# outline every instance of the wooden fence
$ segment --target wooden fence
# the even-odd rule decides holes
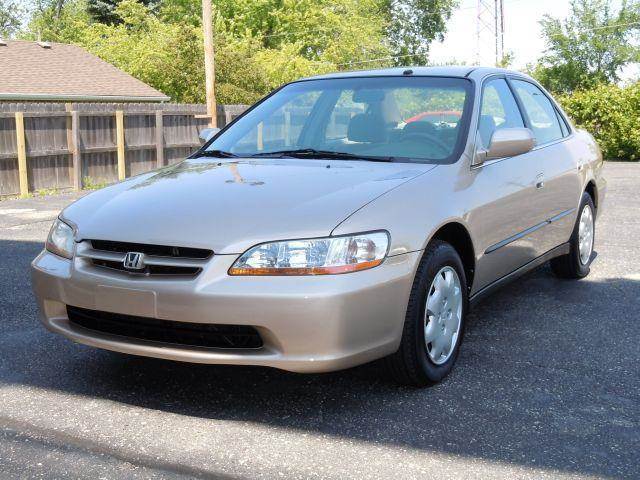
[[[201,145],[197,134],[208,124],[204,105],[153,104],[69,103],[0,103],[0,196],[19,194],[25,196],[32,192],[51,189],[81,189],[85,184],[110,183],[157,168],[175,163],[191,153]],[[238,105],[218,106],[218,126],[223,126],[243,112],[246,106]]]

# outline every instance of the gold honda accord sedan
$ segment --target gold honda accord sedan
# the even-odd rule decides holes
[[[415,68],[331,74],[299,80],[279,88],[220,131],[204,130],[205,146],[184,161],[127,180],[91,194],[68,206],[53,224],[44,250],[32,263],[33,285],[45,327],[77,342],[114,351],[187,362],[268,366],[298,372],[324,372],[346,368],[384,357],[392,375],[401,383],[424,386],[444,379],[457,359],[469,307],[499,286],[548,260],[559,277],[578,279],[588,275],[592,259],[596,216],[601,212],[606,186],[600,149],[589,134],[574,127],[557,103],[531,77],[505,70],[469,67]]]

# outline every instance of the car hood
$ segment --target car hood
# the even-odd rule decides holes
[[[434,165],[359,161],[278,159],[224,159],[189,159],[177,165],[139,176],[88,195],[70,206],[63,213],[63,218],[77,226],[77,240],[90,239],[208,248],[219,254],[238,254],[258,243],[275,240],[327,236],[338,224],[352,213],[377,197],[405,182],[432,169]],[[372,229],[386,228],[372,220]]]

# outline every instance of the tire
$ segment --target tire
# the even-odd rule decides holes
[[[555,258],[550,261],[550,265],[553,272],[557,277],[565,279],[578,279],[586,277],[590,271],[590,265],[593,259],[593,248],[595,237],[595,207],[591,197],[587,192],[583,192],[573,232],[569,242],[570,244],[570,251],[568,254]],[[581,257],[580,242],[580,227],[582,216],[586,209],[590,209],[591,233],[591,239],[588,257],[586,257],[586,261]],[[583,254],[587,250],[583,249]]]
[[[393,379],[401,384],[419,387],[424,387],[440,382],[450,373],[456,360],[464,332],[465,320],[468,308],[468,292],[463,264],[456,250],[450,244],[436,239],[430,243],[425,252],[416,273],[407,309],[400,347],[396,352],[385,359],[389,371]],[[449,353],[444,350],[436,363],[431,356],[437,356],[438,350],[436,343],[427,343],[427,337],[437,328],[442,328],[441,336],[446,337],[445,332],[451,332],[456,321],[455,317],[444,314],[445,320],[437,315],[424,316],[428,298],[432,301],[432,305],[441,305],[443,298],[449,299],[449,308],[442,307],[440,311],[459,312],[457,333],[453,334],[455,338],[445,338],[442,342],[449,342],[454,345],[448,349]],[[448,286],[447,277],[455,282],[456,277],[453,272],[457,275],[460,295],[450,294],[451,290]],[[441,288],[436,291],[436,275]],[[430,334],[428,324],[432,326]]]

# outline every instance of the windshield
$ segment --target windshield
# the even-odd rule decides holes
[[[356,158],[405,162],[451,163],[456,161],[467,128],[470,106],[471,81],[460,78],[417,77],[355,77],[339,79],[324,79],[296,82],[285,86],[239,119],[205,148],[209,154],[243,156],[306,156],[318,158]]]

